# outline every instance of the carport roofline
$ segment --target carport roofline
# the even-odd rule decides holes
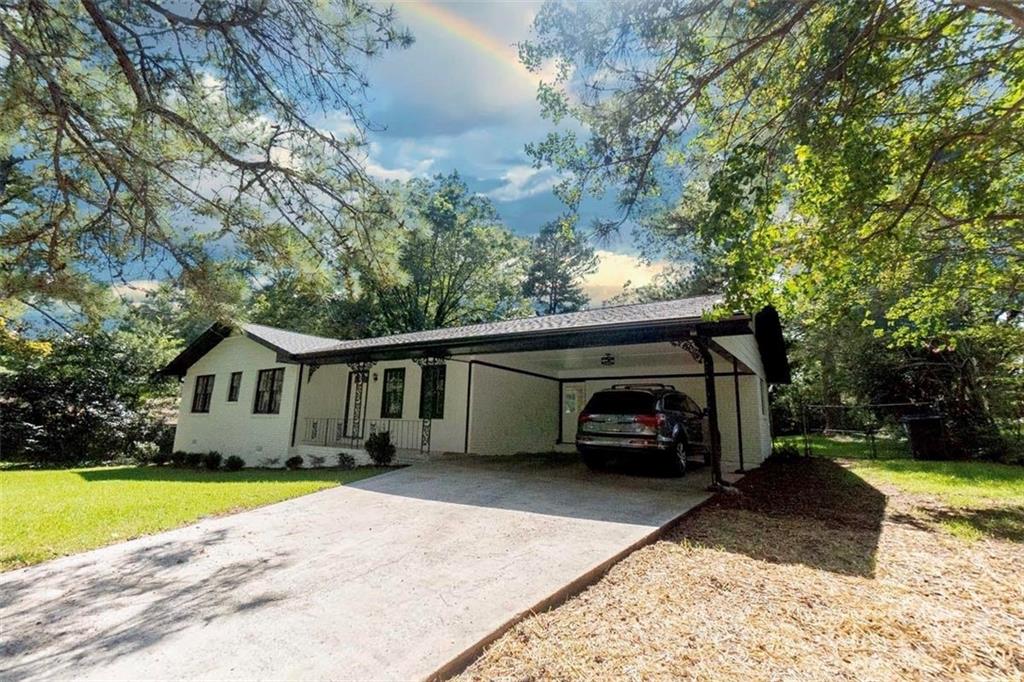
[[[696,335],[709,337],[748,335],[753,333],[748,315],[734,315],[723,320],[708,322],[690,318],[608,324],[566,329],[524,331],[414,342],[402,342],[340,350],[330,350],[288,355],[279,354],[279,360],[306,363],[329,364],[363,361],[397,360],[436,355],[465,355],[591,347],[609,345],[624,345],[670,341]]]

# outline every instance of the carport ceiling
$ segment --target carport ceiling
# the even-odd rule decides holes
[[[672,367],[674,373],[702,373],[702,367],[686,352],[668,343],[602,346],[508,353],[498,353],[466,357],[484,362],[529,371],[554,375],[563,372],[578,370],[625,370],[663,366]],[[608,364],[609,356],[613,361]]]

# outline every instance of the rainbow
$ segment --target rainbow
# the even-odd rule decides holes
[[[464,42],[473,46],[507,68],[515,72],[531,87],[535,87],[540,79],[538,75],[532,73],[520,62],[518,52],[512,45],[502,43],[469,21],[446,8],[427,0],[412,0],[408,2],[397,2],[396,6],[402,10],[407,9],[418,16],[445,30]]]

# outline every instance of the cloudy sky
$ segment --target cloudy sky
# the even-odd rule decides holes
[[[524,144],[541,139],[552,127],[540,117],[536,97],[537,77],[519,64],[515,44],[529,37],[531,22],[541,3],[528,0],[439,2],[396,1],[399,22],[409,28],[417,39],[413,47],[384,54],[371,64],[368,114],[383,129],[370,134],[370,171],[381,178],[400,179],[458,170],[472,189],[490,197],[507,224],[519,235],[532,235],[564,209],[550,191],[556,177],[550,169],[534,169],[524,151]],[[602,265],[586,284],[595,305],[618,292],[628,279],[635,285],[646,283],[659,267],[637,264],[627,236],[601,249]]]

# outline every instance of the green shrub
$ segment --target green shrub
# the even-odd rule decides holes
[[[167,453],[157,452],[152,458],[152,463],[157,466],[163,466],[167,464],[170,459],[170,455]]]
[[[216,451],[211,451],[203,455],[203,466],[208,470],[215,471],[220,468],[222,460],[222,455]]]
[[[188,453],[181,451],[174,451],[170,457],[171,464],[176,467],[184,467],[188,458]]]
[[[132,456],[128,459],[132,459],[139,463],[147,463],[152,462],[157,454],[159,454],[159,449],[156,444],[148,441],[141,441],[134,444]]]
[[[326,461],[326,457],[322,456],[310,456],[310,466],[314,468],[318,468],[323,467]]]
[[[185,462],[185,466],[189,468],[199,468],[202,464],[204,455],[202,453],[192,452],[186,453]]]
[[[280,458],[278,457],[275,458],[269,457],[263,459],[259,462],[259,466],[265,468],[277,468],[280,463]]]
[[[356,467],[356,463],[354,457],[346,453],[342,452],[337,454],[337,466],[343,470],[350,470]]]
[[[285,462],[285,466],[289,469],[297,469],[303,466],[304,461],[301,456],[296,455],[287,459]]]
[[[232,455],[227,457],[224,463],[224,468],[229,471],[237,471],[243,468],[245,464],[244,460],[240,457],[236,455]]]
[[[391,443],[389,431],[383,431],[371,435],[365,442],[365,448],[371,459],[374,463],[380,466],[386,466],[391,464],[394,458],[396,451],[396,447]]]

